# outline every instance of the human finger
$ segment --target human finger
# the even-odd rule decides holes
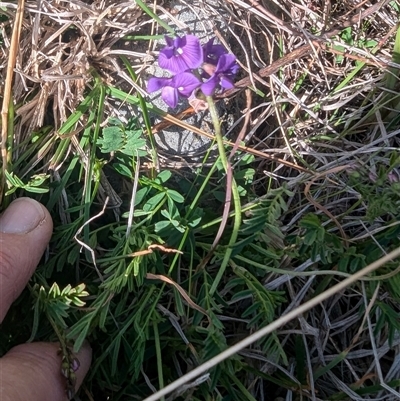
[[[3,320],[11,304],[23,290],[34,271],[50,239],[53,227],[52,220],[49,213],[45,207],[35,200],[28,198],[19,198],[11,203],[0,218],[0,323]]]
[[[19,345],[13,348],[3,357],[0,360],[0,370],[1,374],[0,387],[1,401],[65,401],[68,399],[67,392],[67,382],[65,378],[61,373],[61,356],[59,350],[59,345],[55,343],[31,343]],[[82,382],[90,366],[92,351],[89,345],[85,343],[76,357],[79,362],[79,366],[75,373],[76,375],[76,383],[75,388],[78,389]]]

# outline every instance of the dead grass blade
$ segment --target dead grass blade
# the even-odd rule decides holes
[[[13,101],[11,94],[13,79],[20,39],[25,5],[25,0],[19,0],[13,27],[13,31],[9,50],[7,68],[4,90],[2,108],[1,112],[2,122],[1,145],[2,168],[2,172],[0,184],[0,199],[2,199],[4,194],[3,193],[5,186],[5,172],[7,172],[10,155],[7,154],[8,150],[7,148],[8,140],[8,130],[9,124],[8,119],[10,106]]]
[[[174,286],[181,295],[183,297],[190,307],[198,311],[206,316],[211,324],[211,320],[206,310],[199,306],[194,302],[191,299],[184,289],[178,284],[174,281],[168,277],[164,275],[155,274],[151,273],[147,273],[145,278],[152,280],[160,280],[173,286]]]

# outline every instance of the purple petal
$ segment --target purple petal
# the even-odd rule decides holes
[[[176,52],[174,48],[165,48],[160,50],[158,62],[159,66],[173,73],[178,74],[183,72],[187,70],[188,68],[187,64],[183,58],[175,55]]]
[[[218,73],[226,73],[224,72],[233,73],[234,70],[235,71],[237,72],[236,63],[236,58],[237,57],[232,54],[224,54],[219,58],[216,71]]]
[[[210,40],[203,46],[204,60],[205,63],[209,63],[215,65],[218,63],[218,60],[222,55],[227,53],[226,49],[222,45],[218,44],[213,44],[215,38],[213,38]]]
[[[183,51],[181,55],[187,64],[189,68],[193,69],[194,68],[198,68],[203,62],[203,50],[199,40],[196,36],[192,35],[187,35],[181,39],[180,44],[181,45],[180,49]]]
[[[166,86],[162,89],[161,96],[162,98],[166,104],[172,108],[175,108],[178,102],[178,90],[171,86]]]
[[[174,39],[169,37],[170,36],[165,35],[164,37],[167,44],[167,46],[172,47],[174,47]]]
[[[207,96],[212,96],[214,93],[217,86],[219,82],[219,80],[218,76],[214,75],[212,77],[201,85],[201,89],[203,93]]]
[[[172,39],[166,37],[168,46],[167,46],[160,51],[158,63],[161,68],[164,68],[174,73],[178,74],[192,68],[197,68],[203,63],[203,51],[199,39],[193,35],[186,35],[185,37]]]
[[[195,89],[199,87],[201,83],[199,79],[191,73],[186,72],[175,76],[173,77],[171,85],[179,91],[179,93],[186,97],[188,97],[192,94]]]
[[[230,73],[234,75],[236,75],[238,72],[240,68],[238,64],[235,61],[235,63],[230,69]]]
[[[171,78],[163,78],[153,77],[149,79],[147,86],[147,92],[150,93],[154,92],[159,90],[171,82]]]
[[[227,89],[232,89],[234,86],[233,82],[226,76],[224,75],[223,74],[220,78],[220,84],[222,88]]]
[[[178,49],[179,48],[183,48],[186,44],[186,36],[182,37],[178,37],[174,38],[173,43],[174,48]]]
[[[160,61],[160,58],[163,59],[166,57],[168,59],[170,59],[174,57],[175,55],[175,47],[171,46],[167,46],[160,50],[159,59]],[[162,68],[164,68],[163,66]]]

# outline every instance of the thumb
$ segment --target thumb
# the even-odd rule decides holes
[[[52,343],[31,343],[17,346],[11,349],[5,356],[0,359],[0,397],[1,401],[65,401],[68,399],[66,391],[66,380],[61,373],[61,358],[58,344]],[[78,388],[87,372],[91,361],[91,347],[85,343],[76,356],[80,364],[76,372],[76,388]]]
[[[11,203],[0,218],[0,324],[11,304],[23,290],[34,271],[50,239],[53,227],[51,218],[48,212],[44,206],[32,199],[28,198],[19,198]]]

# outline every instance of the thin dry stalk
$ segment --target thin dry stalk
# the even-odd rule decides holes
[[[8,61],[6,75],[3,98],[2,108],[1,112],[2,122],[1,145],[2,168],[2,172],[0,186],[0,199],[3,199],[3,191],[5,187],[5,173],[7,170],[9,159],[7,152],[9,121],[8,123],[9,110],[11,102],[13,101],[11,96],[14,71],[16,63],[17,55],[19,48],[19,44],[21,33],[25,4],[25,0],[19,0],[15,19],[8,57]]]

